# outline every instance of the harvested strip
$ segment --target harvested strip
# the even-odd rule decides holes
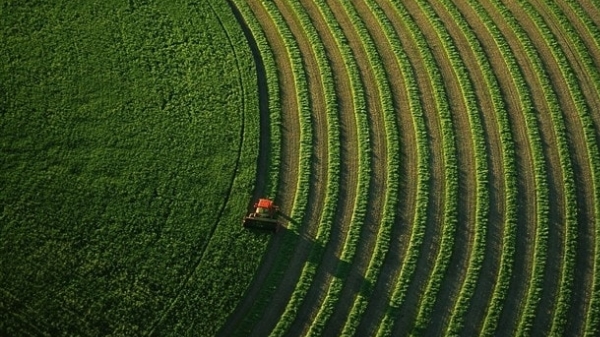
[[[332,232],[324,249],[323,258],[319,264],[313,281],[299,309],[295,320],[289,330],[300,335],[306,335],[321,305],[334,274],[348,229],[354,205],[357,189],[359,148],[355,112],[356,108],[353,96],[353,90],[346,66],[340,51],[336,44],[333,34],[329,29],[315,3],[311,1],[301,1],[301,4],[323,43],[324,49],[331,66],[339,112],[341,150],[340,148],[340,195],[335,215],[337,224],[333,227]]]

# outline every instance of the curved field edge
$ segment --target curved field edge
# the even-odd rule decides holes
[[[51,112],[59,118],[51,126],[53,146],[45,148],[42,141],[35,142],[57,169],[53,175],[33,183],[39,198],[48,193],[61,202],[59,209],[51,198],[37,200],[37,208],[55,234],[36,237],[30,230],[26,255],[41,277],[34,278],[42,288],[32,289],[13,270],[31,274],[22,266],[11,267],[12,273],[2,273],[1,331],[32,331],[43,335],[69,331],[84,334],[132,333],[141,334],[152,331],[177,334],[189,332],[190,327],[213,332],[216,322],[223,322],[246,288],[267,242],[264,237],[248,236],[240,240],[240,214],[244,214],[254,186],[258,144],[258,108],[255,71],[249,49],[229,8],[206,2],[181,7],[152,3],[143,6],[120,4],[82,4],[89,12],[71,4],[56,12],[52,6],[27,12],[4,3],[2,10],[7,18],[22,19],[24,25],[37,14],[48,26],[13,26],[11,31],[2,30],[3,38],[27,36],[28,29],[55,46],[53,54],[59,65],[42,77],[60,91],[46,91],[44,81],[25,88],[27,77],[20,78],[19,58],[5,60],[2,72],[4,93],[11,80],[11,90],[31,89],[28,95],[29,105],[42,96],[45,104],[39,111]],[[9,224],[22,219],[27,192],[15,203],[5,175],[1,194],[3,242],[3,257],[17,258],[19,241],[8,235]],[[14,164],[17,142],[6,138],[2,143],[3,160],[2,166]],[[25,106],[2,97],[2,115],[17,117],[14,109]],[[9,122],[19,122],[18,118],[2,120],[3,138],[16,135]],[[75,108],[50,104],[57,98],[66,101],[76,96]],[[2,59],[18,52],[16,42],[3,49]],[[35,62],[36,50],[30,47],[21,59]],[[79,32],[74,39],[58,40],[76,28]],[[198,47],[219,41],[208,54]],[[61,53],[68,53],[71,63],[60,63]],[[199,27],[210,27],[211,35],[201,35]],[[27,217],[31,220],[36,211],[28,206]],[[7,259],[0,260],[1,269],[9,268]],[[86,47],[90,40],[103,48]],[[46,134],[37,123],[36,134]],[[28,172],[34,172],[37,164],[29,165]],[[238,255],[250,257],[244,260],[231,258]],[[64,43],[75,43],[67,49],[60,46]],[[67,176],[68,183],[54,184]],[[22,136],[26,124],[18,125]],[[59,78],[51,76],[66,69]],[[209,5],[219,13],[217,18]]]
[[[236,323],[234,335],[246,335],[250,333],[257,327],[256,325],[266,310],[284,275],[288,266],[289,258],[293,253],[299,241],[299,234],[303,233],[305,225],[298,220],[304,220],[304,214],[308,202],[311,171],[313,132],[311,124],[310,97],[306,83],[306,74],[302,66],[301,56],[298,46],[289,29],[275,11],[271,7],[260,7],[267,19],[277,30],[270,33],[275,33],[281,41],[280,57],[285,59],[284,63],[290,66],[291,87],[284,88],[290,92],[285,93],[294,99],[297,105],[297,110],[293,110],[287,112],[299,120],[299,130],[288,130],[289,135],[297,131],[300,136],[298,153],[299,161],[297,186],[292,196],[289,190],[285,192],[295,200],[289,206],[291,210],[289,214],[284,210],[287,218],[292,219],[288,224],[281,243],[282,249],[277,252],[278,256],[271,269],[266,271],[268,274],[252,306],[241,320]],[[261,26],[268,22],[259,22],[253,8],[248,4],[240,2],[234,2],[254,31],[262,30]],[[269,40],[268,44],[272,49],[274,41]],[[272,64],[280,70],[282,64]],[[295,156],[293,152],[288,156]],[[264,4],[268,6],[274,6],[271,4]],[[261,46],[266,48],[267,44]]]

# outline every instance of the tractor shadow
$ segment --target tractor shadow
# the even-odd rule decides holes
[[[359,250],[358,248],[353,261],[349,261],[341,259],[334,249],[333,244],[323,243],[317,240],[312,236],[301,230],[303,226],[301,222],[280,211],[279,210],[278,216],[283,223],[278,232],[274,234],[273,240],[282,240],[282,252],[283,256],[282,260],[287,260],[288,265],[286,268],[292,268],[300,271],[301,269],[291,264],[294,260],[300,259],[303,266],[308,264],[317,266],[317,271],[314,277],[313,283],[319,287],[323,286],[317,282],[322,282],[330,277],[343,279],[344,284],[344,288],[351,287],[347,289],[354,296],[358,294],[367,295],[373,290],[373,284],[365,278],[367,263],[360,261]],[[286,226],[286,222],[294,225],[294,228],[299,228],[300,230],[291,230]],[[333,226],[332,231],[340,231],[340,228]],[[329,237],[336,237],[339,235],[332,235]],[[338,248],[340,243],[337,243]]]

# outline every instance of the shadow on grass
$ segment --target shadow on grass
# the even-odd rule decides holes
[[[373,284],[364,278],[364,274],[359,274],[356,270],[352,270],[353,265],[351,261],[341,259],[336,253],[333,248],[313,237],[300,229],[303,225],[300,221],[289,216],[289,215],[279,211],[278,216],[281,226],[277,233],[269,231],[254,229],[248,230],[257,235],[274,235],[273,240],[282,240],[283,247],[279,252],[278,262],[274,267],[272,271],[282,273],[290,269],[301,271],[302,269],[296,266],[290,266],[290,263],[296,254],[300,254],[306,256],[301,261],[302,265],[310,264],[317,266],[317,273],[321,272],[325,272],[327,276],[344,279],[352,279],[352,283],[360,286],[353,293],[359,292],[364,295],[370,292],[373,288]],[[295,229],[290,229],[287,223],[291,223]],[[339,230],[334,226],[333,230]],[[355,256],[355,260],[361,257]]]

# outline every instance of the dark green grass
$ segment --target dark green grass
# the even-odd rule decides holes
[[[245,213],[254,178],[258,137],[256,81],[251,56],[231,12],[223,11],[221,23],[207,2],[146,2],[143,6],[133,1],[0,1],[0,186],[0,335],[17,333],[94,335],[147,333],[151,327],[161,325],[161,332],[167,332],[181,320],[161,320],[176,304],[181,293],[194,293],[198,301],[194,312],[186,312],[185,324],[202,326],[204,311],[215,311],[202,303],[229,300],[216,289],[210,294],[197,286],[190,276],[198,267],[205,272],[199,278],[220,280],[236,291],[224,293],[233,301],[243,293],[268,237],[257,237],[240,231],[240,224],[231,220]],[[243,243],[231,246],[230,255],[243,254],[239,263],[228,259],[221,265],[199,263],[216,225],[213,246],[230,227]],[[224,319],[235,303],[219,307],[214,320]],[[224,26],[231,27],[236,46],[229,45]],[[254,121],[243,126],[244,117]],[[227,199],[230,204],[221,212]],[[245,137],[241,145],[242,126]]]

